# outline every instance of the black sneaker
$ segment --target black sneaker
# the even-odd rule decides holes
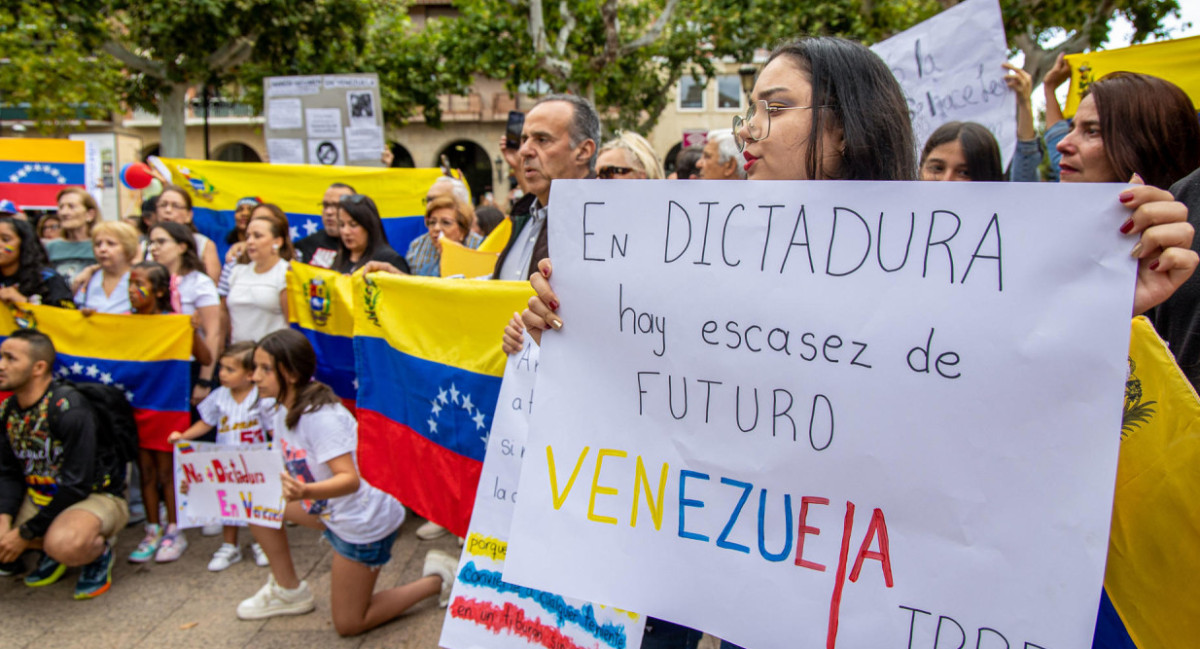
[[[96,597],[108,591],[111,586],[114,555],[110,544],[106,542],[104,551],[101,556],[91,563],[83,567],[75,588],[74,597],[77,601]]]
[[[54,583],[60,579],[66,571],[67,567],[51,558],[43,552],[35,570],[27,575],[24,580],[26,585],[32,587],[38,587],[50,585]]]
[[[0,562],[0,577],[13,576],[23,574],[27,570],[25,562],[19,557],[18,559],[8,563]]]

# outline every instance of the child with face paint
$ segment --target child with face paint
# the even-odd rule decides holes
[[[169,517],[174,519],[175,499],[172,447],[166,440],[172,431],[139,429],[139,447],[138,467],[140,472],[142,493],[146,514],[146,535],[128,559],[132,562],[143,563],[155,559],[161,551],[162,557],[158,561],[174,560],[186,545],[186,539],[171,525],[165,527],[159,519],[160,492],[164,496]],[[128,296],[134,315],[173,314],[170,298],[170,272],[158,262],[141,262],[131,267],[128,288]],[[198,331],[193,332],[193,354],[201,364],[210,364],[212,360],[208,345]],[[167,545],[169,552],[162,552],[164,536],[171,540]]]

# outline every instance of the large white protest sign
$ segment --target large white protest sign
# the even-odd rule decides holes
[[[602,606],[507,582],[501,579],[508,543],[510,526],[525,448],[529,417],[534,407],[534,385],[538,369],[538,347],[527,337],[522,352],[509,356],[499,394],[468,534],[459,563],[459,573],[454,584],[439,646],[451,649],[529,649],[533,647],[560,649],[639,649],[646,619],[638,614]]]
[[[870,48],[885,61],[899,81],[907,102],[918,148],[922,147],[930,135],[942,124],[952,121],[973,121],[987,127],[997,139],[1006,169],[1016,148],[1016,97],[1003,80],[1006,72],[1001,66],[1008,58],[1004,27],[998,0],[967,0],[905,31],[875,45]]]
[[[267,444],[252,444],[232,446],[198,442],[182,442],[175,445],[174,456],[178,527],[185,528],[217,523],[228,525],[255,525],[278,528],[282,525],[284,506],[280,477],[283,467],[281,455]]]
[[[1135,266],[1128,253],[1134,242],[1117,231],[1129,212],[1118,204],[1119,185],[1010,185],[1005,183],[554,181],[549,236],[563,329],[543,334],[537,391],[504,580],[609,604],[702,629],[745,647],[1083,647],[1091,640],[1103,577],[1121,420]]]

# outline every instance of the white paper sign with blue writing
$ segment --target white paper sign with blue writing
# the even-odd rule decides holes
[[[518,481],[525,452],[529,418],[535,406],[534,390],[538,369],[539,349],[526,334],[523,350],[508,357],[489,439],[468,534],[461,556],[439,645],[451,649],[525,649],[551,647],[558,649],[639,649],[645,621],[641,615],[518,585],[502,579],[514,505],[518,498]]]
[[[1016,148],[1016,97],[1003,80],[1007,71],[1000,66],[1008,59],[1004,27],[998,0],[967,0],[913,27],[871,47],[887,64],[900,83],[908,105],[918,149],[924,146],[930,135],[942,124],[953,121],[977,122],[988,128],[996,138],[1000,148],[1003,165],[1006,169]]]
[[[948,646],[967,646],[1081,647],[1089,644],[1101,591],[1121,422],[1135,267],[1128,253],[1136,241],[1118,232],[1129,212],[1117,201],[1122,185],[812,181],[554,181],[550,226],[552,277],[564,327],[543,334],[537,392],[504,579],[640,612],[697,628],[751,649],[813,647]]]
[[[176,499],[179,527],[184,528],[220,523],[231,526],[257,525],[274,528],[281,528],[284,505],[280,475],[283,470],[282,456],[268,444],[250,444],[234,446],[199,442],[181,442],[175,445],[174,456]]]

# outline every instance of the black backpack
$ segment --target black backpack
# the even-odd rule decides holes
[[[96,424],[97,447],[102,454],[107,451],[113,453],[118,464],[123,467],[126,462],[137,462],[139,443],[138,430],[132,408],[123,391],[113,386],[90,382],[76,383],[63,379],[55,381],[55,386],[65,386],[73,388],[82,395],[91,406],[96,415]]]

